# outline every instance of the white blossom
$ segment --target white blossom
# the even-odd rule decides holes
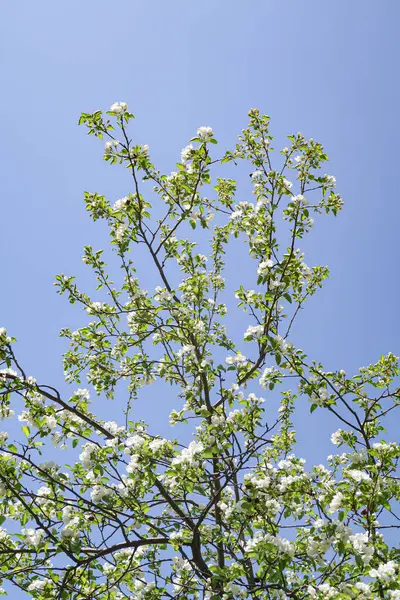
[[[72,529],[68,528],[64,528],[61,532],[61,537],[62,539],[67,541],[77,537],[77,532]]]
[[[104,153],[106,154],[110,154],[113,150],[117,148],[119,144],[119,141],[115,140],[111,140],[113,141],[106,141],[104,145]]]
[[[334,445],[338,445],[339,443],[343,441],[342,436],[343,431],[340,429],[331,434],[331,441]]]
[[[225,363],[228,365],[238,365],[246,363],[248,359],[243,355],[243,354],[239,353],[234,356],[230,356],[225,358]]]
[[[44,531],[40,529],[36,530],[32,528],[22,529],[22,535],[24,536],[24,540],[23,540],[26,545],[31,545],[35,546],[39,545],[41,541],[44,534]]]
[[[179,456],[175,457],[172,462],[172,465],[183,465],[187,464],[187,465],[196,467],[200,464],[197,459],[197,455],[204,451],[204,445],[200,442],[193,441],[189,444],[188,448],[184,448]]]
[[[90,495],[93,502],[96,503],[100,502],[103,500],[107,500],[113,494],[112,490],[103,486],[98,485],[94,487]]]
[[[120,114],[128,109],[128,107],[127,103],[123,102],[116,102],[110,107],[110,111],[116,113],[116,114]]]
[[[208,140],[213,134],[213,131],[211,127],[207,126],[202,126],[198,128],[197,132],[197,136],[204,140]]]
[[[336,178],[332,175],[325,175],[324,178],[327,183],[334,183],[336,182]]]
[[[283,180],[283,184],[286,189],[290,190],[292,188],[293,184],[288,180],[284,178]]]
[[[119,199],[114,203],[113,207],[113,211],[122,211],[127,203],[129,199],[129,197],[127,196]]]
[[[125,224],[120,224],[115,231],[115,237],[118,242],[122,242],[124,239],[128,230],[128,226]]]
[[[125,446],[133,450],[138,450],[142,447],[145,442],[145,438],[143,436],[136,434],[134,434],[134,435],[127,438],[125,442]]]
[[[367,532],[365,533],[361,533],[350,535],[349,538],[350,543],[352,544],[354,548],[361,556],[364,563],[367,564],[369,563],[373,556],[374,552],[373,546],[369,546],[368,544],[370,540]]]
[[[362,481],[368,482],[372,481],[370,476],[366,473],[363,471],[355,469],[350,469],[346,471],[347,476],[353,479],[359,483]]]
[[[47,578],[43,579],[36,579],[28,586],[27,590],[31,592],[32,591],[42,591],[45,589],[46,585],[50,584],[52,582],[48,579]]]
[[[55,429],[57,426],[57,421],[55,416],[53,415],[49,416],[46,416],[44,420],[46,425],[51,430]]]
[[[337,492],[333,497],[329,506],[329,512],[332,513],[338,511],[342,504],[344,498],[342,493],[341,492]]]
[[[371,569],[369,573],[370,577],[376,578],[382,581],[387,582],[392,580],[395,578],[398,567],[397,563],[391,560],[390,562],[380,564],[377,569]]]
[[[249,325],[244,335],[244,339],[246,340],[255,338],[256,339],[257,339],[263,335],[264,331],[264,326],[262,325],[254,325],[256,326]]]
[[[190,145],[189,145],[182,149],[181,154],[181,159],[182,163],[186,163],[190,158],[192,155],[194,149],[191,143]]]
[[[272,268],[274,264],[272,260],[268,259],[269,260],[262,261],[259,265],[257,270],[257,274],[263,276],[268,274],[270,269]]]
[[[93,466],[94,462],[94,456],[96,452],[96,445],[90,442],[83,446],[82,452],[79,456],[79,458],[84,468],[90,468]]]

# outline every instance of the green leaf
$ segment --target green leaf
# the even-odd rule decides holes
[[[22,425],[22,429],[21,427],[23,433],[24,433],[26,437],[29,437],[30,435],[30,428],[28,426],[24,425],[23,427]]]

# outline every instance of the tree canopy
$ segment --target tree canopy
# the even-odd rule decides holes
[[[330,273],[326,266],[308,266],[299,245],[321,215],[338,215],[343,205],[334,176],[323,174],[327,157],[321,144],[300,134],[288,135],[288,146],[274,153],[269,117],[253,109],[235,148],[220,154],[213,129],[205,125],[182,151],[176,172],[164,175],[152,164],[149,147],[131,142],[130,125],[134,117],[124,102],[115,102],[107,112],[83,113],[79,122],[104,142],[104,160],[130,169],[131,192],[113,203],[100,194],[85,192],[85,205],[92,219],[105,221],[120,269],[111,275],[104,251],[85,246],[83,261],[93,270],[97,284],[95,293],[80,291],[73,276],[57,275],[56,289],[88,314],[89,322],[75,331],[65,328],[60,334],[70,342],[64,357],[65,380],[74,385],[74,392],[65,399],[52,382],[40,384],[17,358],[16,341],[4,328],[0,329],[0,416],[21,421],[23,437],[13,442],[5,430],[0,435],[0,553],[1,577],[40,600],[154,600],[168,597],[182,600],[287,599],[400,599],[397,539],[400,526],[399,445],[385,435],[385,420],[400,403],[399,358],[390,353],[351,376],[343,370],[329,371],[289,340],[293,324],[308,299],[316,293]],[[306,428],[317,427],[322,412],[329,413],[338,425],[330,440],[338,448],[325,462],[308,467],[297,453],[294,414],[298,403],[310,405]],[[177,399],[169,420],[188,441],[157,436],[146,423],[135,419],[135,406],[144,386],[160,385]],[[240,255],[247,261],[252,288],[240,282],[232,295],[225,268]],[[96,394],[125,401],[123,411],[107,422],[96,416]],[[141,278],[151,268],[159,279],[154,291],[145,291]],[[241,340],[231,331],[233,323],[243,325]],[[154,397],[154,412],[163,398]],[[280,401],[275,413],[271,399]],[[230,177],[237,169],[239,183]]]

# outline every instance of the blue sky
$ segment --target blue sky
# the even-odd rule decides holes
[[[332,368],[351,370],[378,359],[382,352],[400,353],[398,313],[399,273],[398,237],[400,212],[397,188],[400,89],[398,76],[400,3],[396,0],[338,0],[334,2],[275,0],[136,1],[72,0],[47,1],[9,0],[0,7],[1,107],[1,215],[0,260],[1,267],[0,324],[19,339],[19,355],[27,370],[43,382],[63,388],[60,356],[66,345],[57,336],[62,326],[75,326],[78,310],[56,295],[52,284],[56,273],[77,274],[83,284],[89,273],[80,260],[84,243],[103,248],[107,239],[101,226],[90,224],[82,200],[84,190],[98,191],[113,200],[129,192],[129,179],[121,169],[111,168],[102,161],[102,147],[76,125],[80,112],[107,108],[116,100],[126,100],[136,116],[134,133],[140,143],[149,143],[154,160],[162,170],[172,171],[180,151],[199,125],[212,125],[223,148],[233,146],[237,133],[246,125],[248,108],[256,107],[272,116],[272,130],[283,144],[285,135],[298,131],[322,141],[331,160],[327,172],[336,174],[338,190],[345,200],[345,209],[338,219],[321,219],[307,244],[309,263],[329,264],[331,277],[303,314],[295,332],[302,348]],[[322,440],[315,418],[303,425],[314,433],[303,448],[310,455]]]

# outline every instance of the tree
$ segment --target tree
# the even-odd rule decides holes
[[[83,259],[94,271],[98,285],[95,299],[78,289],[73,277],[57,275],[57,289],[89,314],[90,322],[76,331],[62,330],[70,345],[64,357],[66,381],[79,385],[85,375],[94,391],[111,399],[123,393],[127,406],[116,422],[97,419],[88,389],[78,389],[66,400],[52,385],[42,385],[27,374],[15,355],[15,340],[0,329],[1,375],[1,417],[14,417],[15,402],[22,400],[25,408],[19,417],[26,440],[9,444],[7,432],[1,433],[0,482],[2,526],[0,538],[2,577],[39,599],[211,599],[400,598],[399,552],[389,540],[400,527],[396,509],[400,494],[398,473],[399,445],[382,440],[384,418],[400,403],[400,390],[395,388],[399,359],[390,353],[351,377],[342,370],[328,371],[288,340],[292,325],[307,299],[319,289],[329,273],[325,266],[307,267],[297,244],[313,226],[312,214],[337,214],[343,206],[332,176],[321,174],[327,157],[320,143],[292,134],[273,167],[269,118],[252,109],[235,149],[216,159],[211,151],[217,142],[211,127],[201,127],[183,152],[176,172],[164,176],[151,163],[148,147],[132,144],[126,128],[134,117],[122,101],[105,113],[83,114],[80,120],[94,136],[105,140],[104,160],[127,167],[132,177],[132,192],[112,205],[102,194],[85,193],[86,208],[94,220],[106,220],[122,274],[120,286],[109,278],[103,252],[86,245]],[[346,451],[330,456],[327,464],[306,469],[303,460],[295,455],[296,437],[292,421],[297,402],[308,402],[314,427],[322,411],[331,413],[340,428],[332,436],[332,442]],[[195,435],[188,445],[152,435],[145,423],[132,421],[132,407],[143,386],[159,379],[180,402],[169,418]],[[240,284],[233,300],[225,287],[224,268],[232,247],[238,252],[237,238],[247,245],[254,272],[254,290]],[[239,164],[249,169],[254,200],[235,203],[236,181],[227,177],[210,180],[213,169],[233,171]],[[141,287],[139,262],[129,254],[145,251],[160,281],[153,294]],[[228,308],[230,316],[245,324],[244,340],[235,340],[226,327]],[[274,417],[261,395],[280,399],[280,408]],[[66,448],[70,467],[55,461],[62,449]],[[208,242],[208,257],[197,250]]]

